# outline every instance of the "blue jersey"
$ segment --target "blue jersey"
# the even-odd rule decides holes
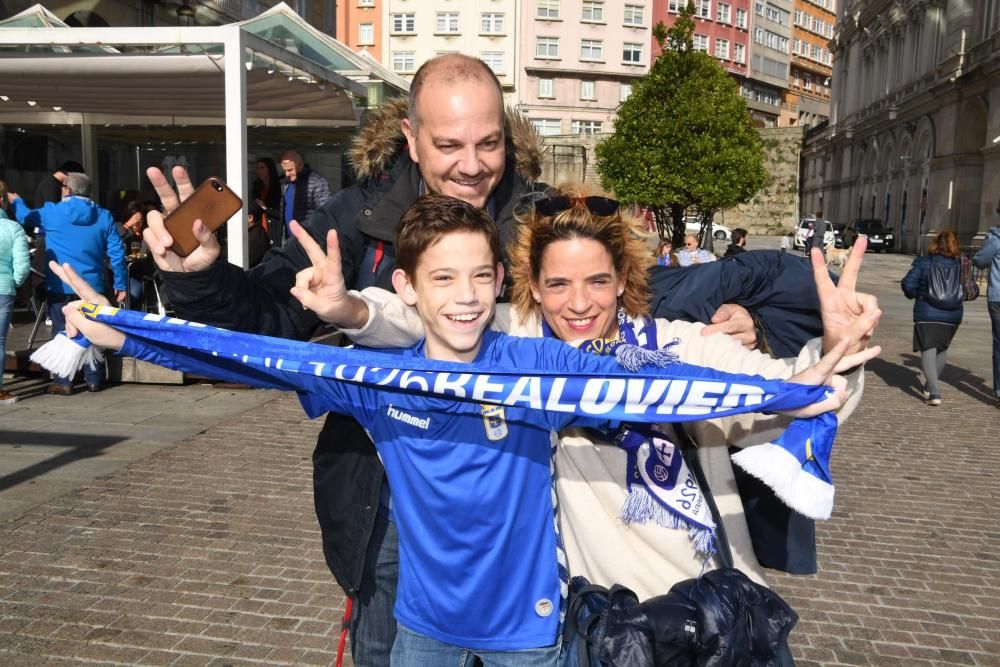
[[[400,571],[395,613],[397,620],[414,631],[453,645],[479,649],[512,650],[550,646],[558,640],[560,595],[550,461],[552,449],[551,432],[572,424],[592,424],[596,421],[565,414],[423,397],[404,393],[318,380],[316,389],[300,395],[307,412],[314,416],[330,410],[350,413],[369,430],[383,462],[391,486],[400,542]],[[561,342],[520,339],[487,330],[476,362],[483,365],[500,364],[509,368],[519,364],[572,371],[589,369],[597,374],[599,358],[579,352]],[[402,353],[424,358],[422,342]]]

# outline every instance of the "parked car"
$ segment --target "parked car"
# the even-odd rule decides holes
[[[880,253],[884,251],[892,251],[894,247],[894,234],[888,230],[880,219],[861,219],[850,224],[844,231],[844,247],[852,247],[858,236],[863,235],[868,236],[868,249]]]
[[[814,230],[821,222],[824,227],[823,247],[828,248],[835,243],[836,237],[833,225],[829,221],[812,218],[805,218],[800,221],[793,241],[793,245],[796,250],[804,251],[807,233],[807,231],[811,226]]]
[[[731,230],[726,226],[713,221],[712,226],[712,234],[714,239],[718,241],[731,241]],[[693,216],[685,216],[685,233],[698,235],[701,231],[701,219]]]
[[[834,247],[840,249],[845,248],[846,246],[844,240],[844,232],[846,228],[846,224],[842,223],[833,223],[832,227],[834,234]]]

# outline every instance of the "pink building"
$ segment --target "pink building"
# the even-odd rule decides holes
[[[748,67],[750,48],[751,0],[694,0],[696,26],[694,36],[694,47],[715,57],[726,70],[736,75],[740,79],[748,76]],[[653,0],[652,26],[661,21],[668,27],[673,25],[679,12],[686,6],[688,0]],[[651,39],[654,58],[662,52],[658,45]]]
[[[649,71],[652,0],[527,0],[523,5],[520,23],[520,69],[518,85],[519,106],[541,135],[576,134],[594,134],[613,131],[611,125],[620,103],[630,95],[632,82]]]

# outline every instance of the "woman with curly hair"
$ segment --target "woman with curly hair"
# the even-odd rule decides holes
[[[878,316],[872,299],[862,315],[841,319],[841,326],[827,325],[827,341],[811,340],[797,359],[778,360],[744,348],[739,342],[723,334],[701,336],[702,325],[648,317],[648,268],[653,259],[612,198],[589,196],[580,185],[559,187],[520,217],[515,239],[509,250],[511,282],[510,305],[498,304],[492,327],[518,336],[553,337],[572,343],[619,339],[651,349],[671,347],[681,361],[726,371],[786,379],[815,362],[844,335],[855,341],[849,353],[863,348]],[[570,574],[586,576],[591,582],[607,586],[618,583],[633,589],[641,600],[665,593],[675,583],[697,576],[708,564],[719,565],[710,533],[699,529],[696,518],[682,518],[650,497],[657,490],[630,482],[635,471],[619,441],[631,437],[627,426],[613,431],[573,428],[561,431],[555,454],[556,483],[561,524]],[[759,582],[764,582],[761,569],[754,554],[729,459],[728,445],[747,446],[773,441],[789,423],[788,416],[756,414],[685,424],[686,432],[669,423],[657,428],[654,435],[660,455],[681,457],[675,447],[689,435],[698,445],[696,456],[723,520],[734,565]],[[391,293],[369,287],[360,294],[367,304],[368,320],[364,327],[343,332],[368,347],[390,347],[411,344],[423,337],[416,314]],[[838,417],[849,415],[860,396],[862,372],[853,372],[846,379],[849,397]],[[846,284],[842,291],[829,284],[833,301],[865,299]]]

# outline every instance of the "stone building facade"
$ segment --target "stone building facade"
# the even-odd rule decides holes
[[[833,85],[830,121],[811,129],[804,140],[801,212],[822,210],[829,220],[847,223],[860,218],[879,218],[896,234],[904,251],[919,252],[925,248],[930,231],[946,227],[955,230],[964,244],[972,242],[998,220],[994,212],[1000,188],[1000,0],[850,0],[839,6],[833,41]]]

